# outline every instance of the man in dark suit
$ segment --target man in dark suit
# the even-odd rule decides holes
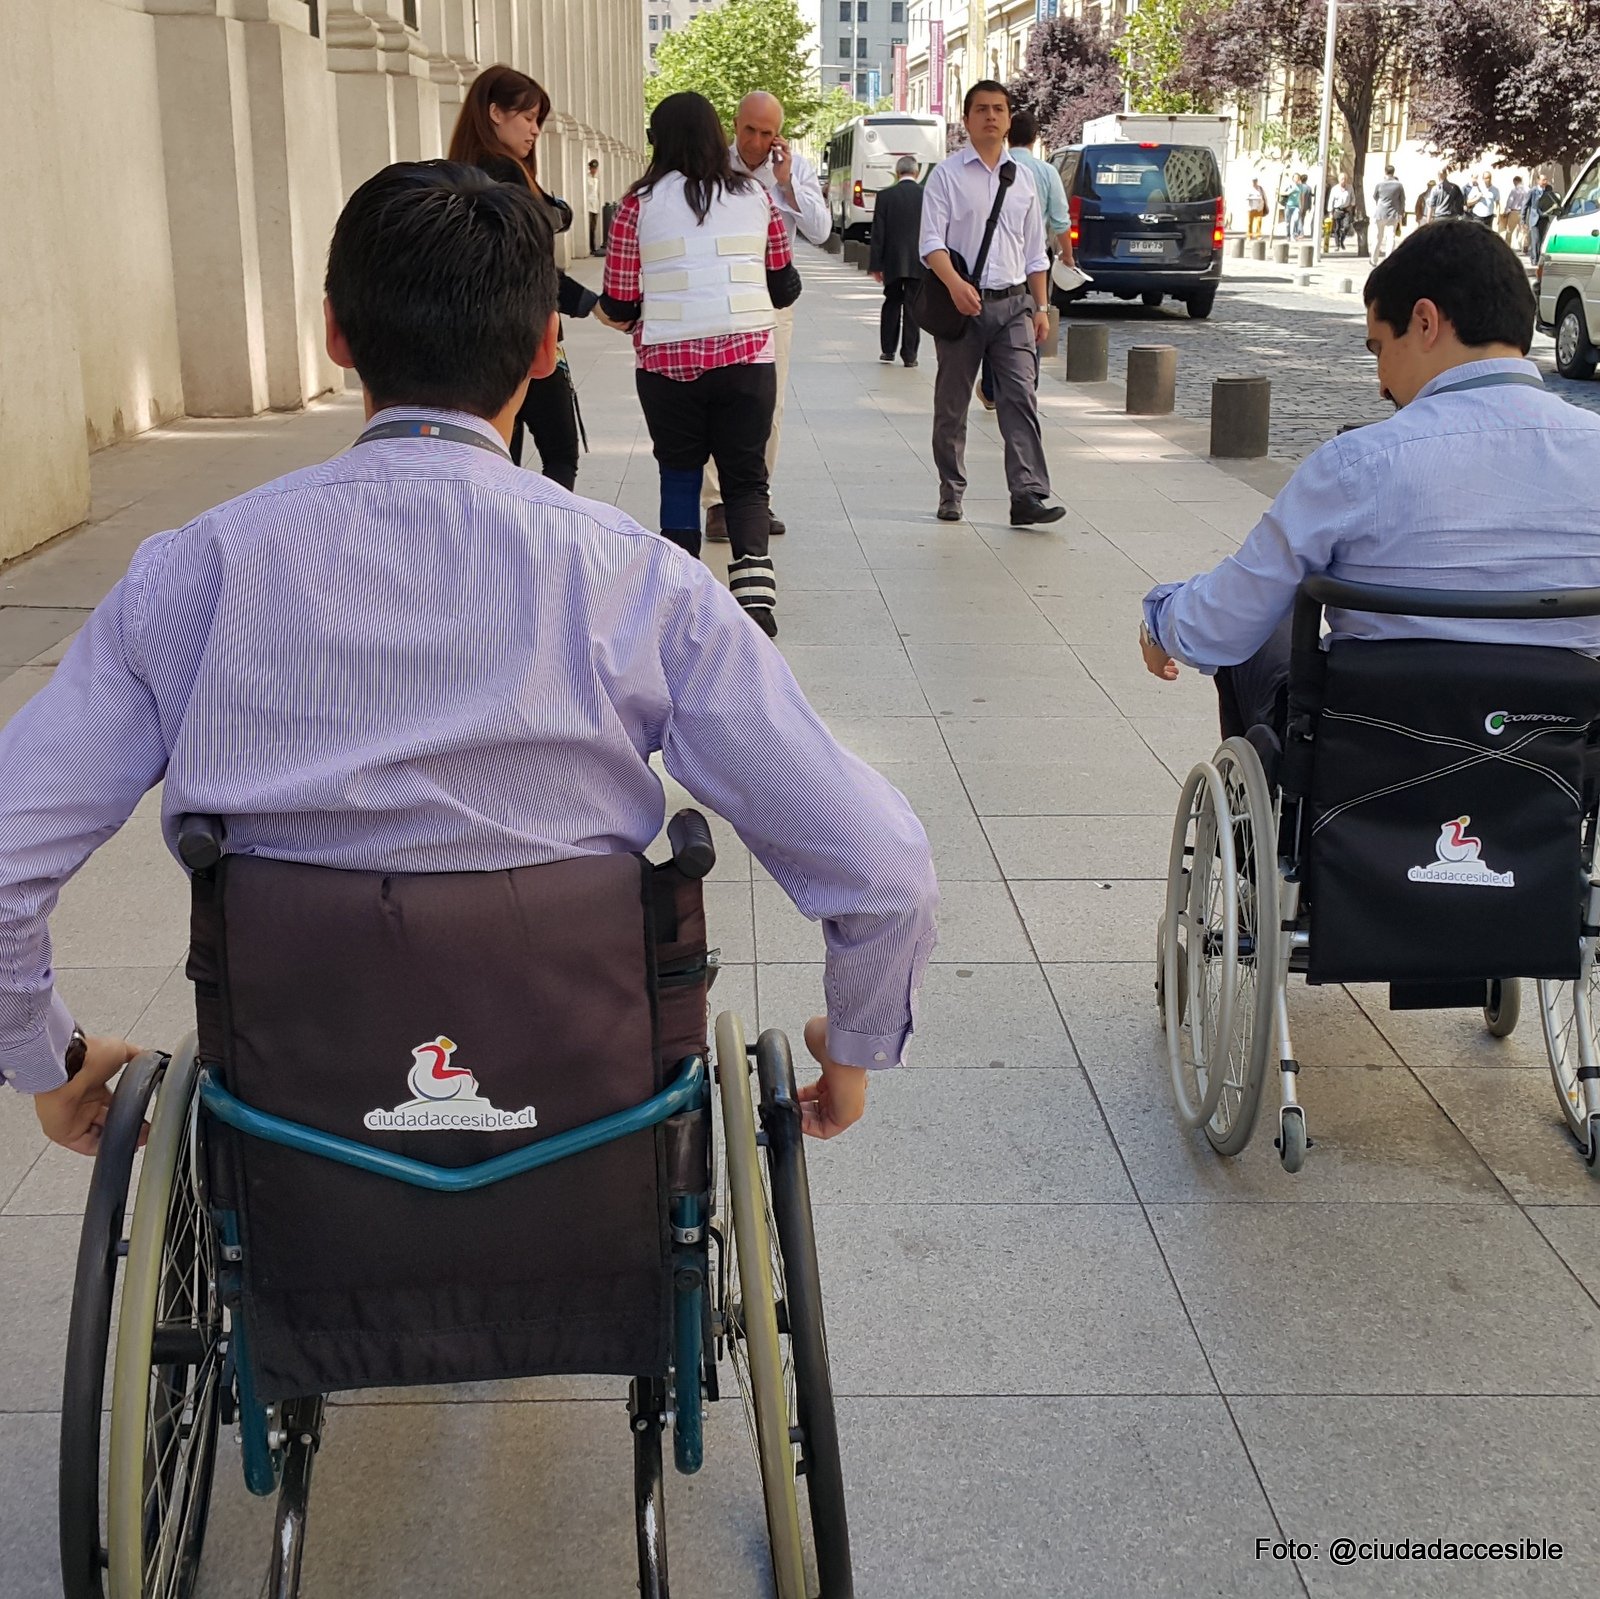
[[[869,263],[873,279],[884,286],[884,303],[880,319],[881,362],[893,363],[897,343],[905,367],[915,368],[921,334],[913,313],[911,296],[925,270],[919,253],[923,192],[917,180],[919,162],[914,156],[904,155],[896,163],[896,183],[876,195],[872,225]]]

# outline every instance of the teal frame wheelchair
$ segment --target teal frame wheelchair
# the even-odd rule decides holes
[[[662,1436],[670,1426],[675,1469],[690,1475],[702,1466],[704,1405],[722,1398],[722,1369],[730,1369],[746,1414],[760,1474],[777,1599],[851,1599],[853,1585],[847,1513],[795,1075],[786,1037],[770,1028],[748,1047],[739,1018],[730,1011],[716,1019],[714,1051],[686,1055],[660,1091],[643,1101],[475,1162],[439,1165],[260,1109],[229,1089],[219,1062],[200,1059],[193,1035],[173,1056],[145,1053],[123,1071],[104,1131],[83,1224],[68,1341],[61,1429],[60,1544],[67,1599],[187,1599],[197,1582],[221,1427],[237,1427],[246,1487],[278,1502],[266,1594],[289,1599],[299,1591],[314,1461],[322,1438],[326,1393],[267,1394],[251,1331],[252,1217],[219,1176],[218,1136],[295,1154],[449,1202],[635,1139],[662,1174],[661,1301],[667,1305],[666,1359],[631,1376],[629,1399],[639,1591],[647,1599],[669,1596]],[[669,826],[676,883],[699,901],[699,881],[715,862],[705,818],[685,810]],[[224,853],[221,829],[207,818],[184,818],[178,848],[199,889],[217,872]],[[699,1037],[717,955],[699,946]],[[148,1119],[148,1141],[130,1215],[133,1160]],[[109,1351],[109,1428],[101,1428]],[[526,1362],[503,1376],[541,1375]]]
[[[1481,1008],[1489,1034],[1507,1038],[1520,1019],[1522,978],[1535,978],[1546,1051],[1565,1122],[1592,1168],[1600,1151],[1600,892],[1595,856],[1600,794],[1600,663],[1566,648],[1422,640],[1320,640],[1324,605],[1355,613],[1477,620],[1547,621],[1600,615],[1600,588],[1496,594],[1347,583],[1321,574],[1303,582],[1295,603],[1285,729],[1258,726],[1227,740],[1186,778],[1171,835],[1165,912],[1158,928],[1155,991],[1178,1116],[1225,1156],[1240,1154],[1254,1134],[1270,1062],[1276,1059],[1281,1090],[1276,1143],[1284,1170],[1299,1172],[1311,1147],[1289,1022],[1287,978],[1301,972],[1312,982],[1388,982],[1393,1009]],[[1491,840],[1506,870],[1491,871],[1469,826]],[[1425,860],[1424,821],[1438,834],[1435,862]]]

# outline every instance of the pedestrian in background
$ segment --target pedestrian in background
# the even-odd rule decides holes
[[[1394,165],[1385,165],[1383,178],[1376,184],[1373,192],[1374,206],[1373,214],[1374,236],[1370,259],[1376,265],[1398,239],[1406,213],[1406,199],[1404,187],[1396,178]]]
[[[737,108],[730,159],[733,172],[751,177],[767,194],[785,230],[792,255],[795,232],[816,246],[825,244],[832,231],[832,221],[814,166],[781,135],[786,113],[780,101],[770,93],[759,91],[746,95]],[[766,457],[768,481],[776,468],[787,386],[793,330],[792,307],[778,306],[773,342],[776,377],[776,399]],[[717,542],[730,537],[719,485],[718,467],[714,459],[706,468],[702,501],[706,509],[706,537]],[[783,522],[773,516],[768,531],[775,536],[786,532]]]
[[[603,254],[603,237],[601,229],[602,215],[602,204],[599,174],[600,165],[598,159],[589,159],[585,181],[585,200],[588,224],[588,245],[590,255]]]
[[[1260,236],[1269,205],[1267,197],[1258,177],[1252,179],[1247,202],[1247,212],[1248,218],[1247,229],[1248,237],[1253,239]]]
[[[1430,178],[1418,198],[1415,205],[1415,223],[1420,226],[1431,217],[1432,196],[1438,181]]]
[[[1333,245],[1340,250],[1344,249],[1352,215],[1354,195],[1341,174],[1328,195],[1329,212],[1332,228]]]
[[[1071,235],[1071,214],[1061,175],[1054,165],[1034,155],[1031,148],[1038,138],[1037,122],[1033,114],[1025,109],[1014,110],[1007,140],[1017,165],[1032,178],[1038,197],[1047,235],[1047,254],[1053,259],[1058,251],[1067,267],[1075,266]],[[995,410],[994,388],[990,362],[986,355],[981,370],[979,388],[980,399],[986,410]],[[1035,382],[1037,386],[1040,363],[1038,343],[1034,347]]]
[[[728,588],[758,627],[775,637],[776,582],[768,548],[770,517],[766,460],[776,396],[775,330],[777,309],[791,307],[801,292],[785,228],[772,202],[752,176],[734,170],[722,126],[710,101],[691,91],[664,98],[650,114],[651,165],[623,199],[612,218],[601,307],[608,320],[632,332],[636,355],[636,387],[659,467],[662,535],[694,555],[700,554],[700,478],[709,459],[719,464],[732,559]]]
[[[1528,233],[1528,253],[1531,261],[1536,265],[1542,252],[1544,237],[1550,218],[1559,207],[1559,199],[1549,179],[1544,177],[1539,183],[1538,188],[1531,193],[1526,210],[1526,222]]]
[[[1462,217],[1466,210],[1465,194],[1458,184],[1452,182],[1446,169],[1440,173],[1438,181],[1430,193],[1428,205],[1428,220],[1444,220]]]
[[[1522,175],[1514,176],[1506,196],[1500,218],[1501,234],[1513,248],[1518,248],[1524,234],[1525,214],[1529,193]]]
[[[1466,196],[1466,214],[1482,226],[1494,228],[1501,208],[1501,196],[1492,179],[1492,174],[1486,172],[1479,175],[1473,182]]]
[[[919,162],[914,155],[901,155],[895,164],[896,183],[876,194],[871,232],[869,267],[874,279],[884,287],[884,302],[880,316],[880,362],[893,363],[897,348],[905,368],[916,368],[920,336],[910,297],[924,272],[919,250],[924,192],[918,182]]]
[[[1298,174],[1292,176],[1284,191],[1283,200],[1283,208],[1286,222],[1286,239],[1291,241],[1299,236],[1302,197],[1308,192],[1303,178]]]
[[[1047,504],[1050,486],[1038,416],[1033,348],[1047,335],[1049,264],[1043,218],[1034,184],[1025,180],[1005,140],[1011,123],[1010,91],[994,80],[982,80],[969,88],[962,107],[969,143],[943,159],[928,178],[924,195],[921,248],[923,260],[966,321],[959,338],[935,338],[938,363],[934,402],[933,453],[940,484],[938,519],[960,521],[965,487],[964,452],[972,389],[986,354],[991,359],[1010,499],[1010,521],[1015,527],[1054,522],[1065,514],[1063,506]],[[986,256],[982,245],[991,215],[995,223]]]
[[[537,181],[536,143],[552,106],[548,94],[534,79],[506,65],[496,65],[482,71],[469,88],[450,139],[449,160],[481,169],[496,180],[526,186],[549,224],[552,236],[569,229],[573,213],[565,201],[548,194]],[[513,461],[521,465],[525,434],[531,434],[545,476],[571,492],[576,486],[581,430],[576,393],[564,355],[560,354],[554,372],[531,381],[516,419],[510,448]],[[558,308],[564,316],[589,316],[599,297],[564,272],[558,274]]]

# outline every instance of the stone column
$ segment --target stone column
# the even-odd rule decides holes
[[[166,0],[169,10],[154,19],[168,211],[185,408],[193,416],[253,415],[267,404],[268,392],[245,23],[215,14],[213,0]]]
[[[429,37],[429,76],[439,95],[441,153],[446,152],[467,90],[479,70],[477,45],[472,26],[472,0],[440,0],[441,28],[437,39]]]
[[[421,38],[404,25],[402,0],[324,0],[323,31],[329,70],[336,75],[340,178],[345,197],[376,171],[395,160],[425,159],[440,154],[438,89],[427,80],[426,54]]]
[[[38,93],[0,94],[0,146],[7,152],[8,225],[0,229],[0,282],[5,283],[5,312],[0,317],[0,370],[4,384],[4,415],[0,427],[0,560],[12,559],[88,516],[90,492],[84,394],[77,325],[68,280],[73,252],[62,212],[62,160],[77,158],[65,149],[44,98],[53,79],[52,9],[19,0],[0,0],[0,25],[14,61],[25,64]]]

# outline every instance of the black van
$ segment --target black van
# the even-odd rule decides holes
[[[1185,302],[1191,317],[1204,318],[1211,312],[1222,273],[1224,206],[1221,173],[1212,150],[1198,146],[1131,142],[1080,146],[1058,151],[1051,157],[1062,176],[1071,212],[1071,235],[1077,263],[1092,277],[1092,283],[1068,295],[1052,287],[1052,297],[1061,307],[1096,291],[1127,299],[1142,297],[1145,306],[1158,307],[1168,294]]]

